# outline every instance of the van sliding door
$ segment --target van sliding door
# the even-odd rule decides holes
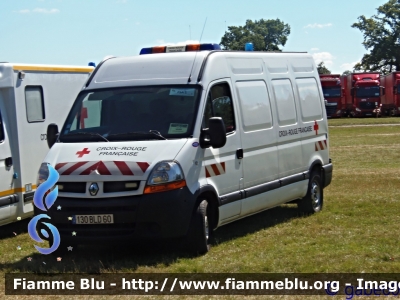
[[[238,98],[241,124],[241,136],[244,154],[243,161],[244,183],[245,194],[246,198],[242,200],[242,210],[241,215],[245,215],[253,213],[271,206],[276,198],[274,197],[267,197],[265,193],[278,187],[276,185],[279,174],[278,165],[278,156],[276,143],[277,133],[274,129],[270,99],[268,92],[267,86],[264,80],[237,81],[235,85]]]

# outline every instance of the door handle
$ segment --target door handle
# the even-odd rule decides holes
[[[243,157],[243,149],[239,148],[241,149],[237,149],[236,151],[236,155],[238,159],[242,159]]]
[[[12,161],[12,157],[9,157],[5,159],[5,166],[7,167],[11,167],[13,163]]]

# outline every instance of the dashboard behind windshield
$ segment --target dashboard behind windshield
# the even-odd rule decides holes
[[[368,86],[366,87],[358,87],[356,90],[356,96],[359,97],[367,98],[370,97],[379,97],[380,95],[380,90],[379,86]]]
[[[201,90],[200,86],[157,86],[149,87],[116,88],[82,92],[77,99],[60,134],[60,142],[108,141],[137,140],[181,138],[192,136]]]
[[[339,87],[322,87],[324,96],[326,98],[337,97],[341,97],[341,88]]]

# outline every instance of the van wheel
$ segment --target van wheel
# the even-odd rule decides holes
[[[208,252],[210,247],[209,243],[211,231],[209,224],[208,202],[206,200],[202,200],[192,217],[189,233],[188,240],[188,245],[190,250],[197,254],[204,254]]]
[[[313,213],[321,211],[323,206],[323,191],[322,184],[321,175],[319,171],[314,170],[311,174],[309,182],[306,196],[298,202],[298,207],[302,212],[307,213]]]

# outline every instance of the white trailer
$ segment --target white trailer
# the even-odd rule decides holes
[[[31,65],[7,63],[0,63],[0,225],[4,225],[33,215],[33,195],[36,188],[37,173],[41,163],[49,149],[47,142],[46,129],[51,122],[62,125],[77,95],[84,85],[94,68],[92,67],[50,65]]]

